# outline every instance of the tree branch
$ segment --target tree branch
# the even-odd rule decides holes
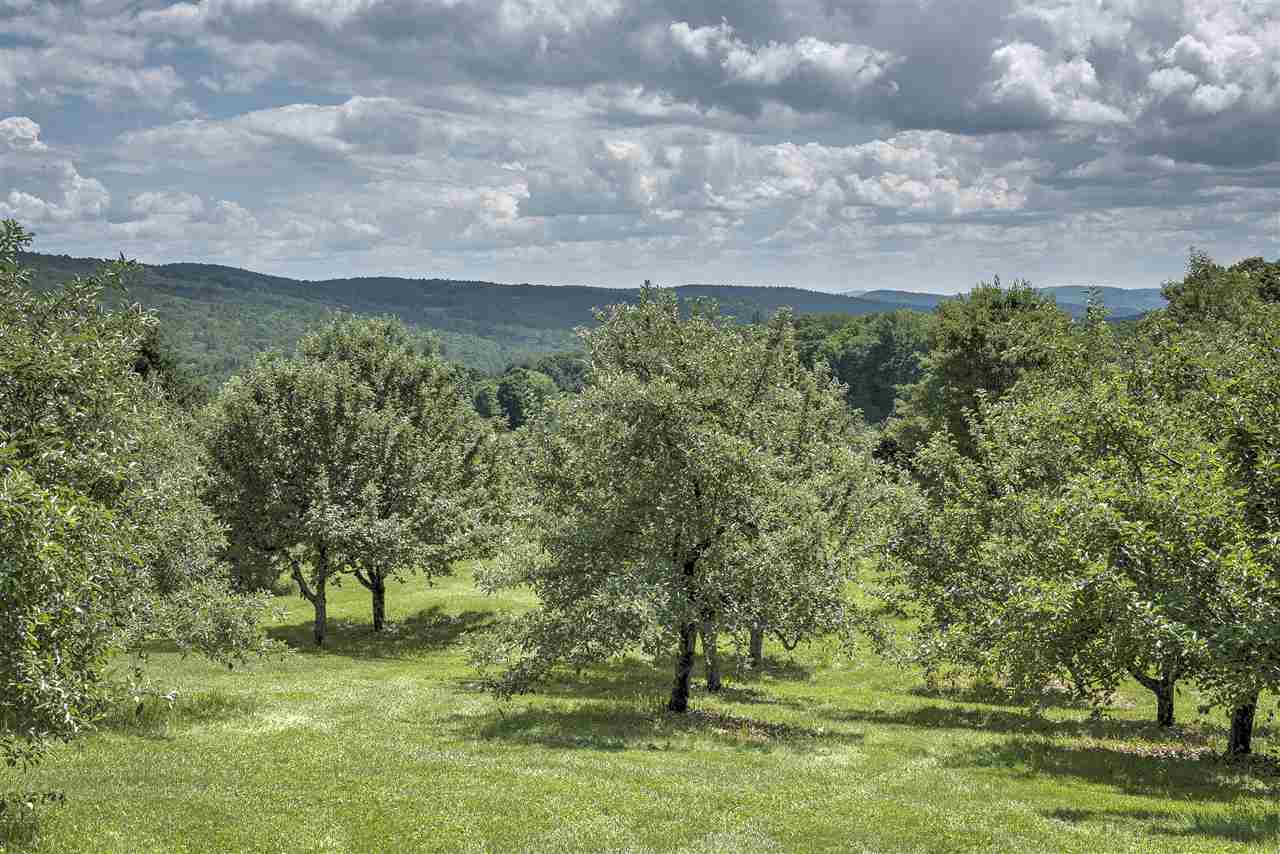
[[[305,599],[314,605],[316,604],[316,595],[310,587],[301,568],[301,564],[296,560],[291,561],[292,571],[292,578],[298,584],[300,593]]]

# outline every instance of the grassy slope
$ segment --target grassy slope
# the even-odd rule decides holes
[[[98,734],[64,748],[26,780],[0,769],[0,791],[17,787],[65,789],[69,803],[46,810],[39,851],[741,851],[1217,851],[1280,846],[1276,779],[1187,753],[1222,745],[1221,720],[1196,722],[1168,740],[1143,722],[1153,712],[1140,692],[1127,693],[1105,723],[1090,723],[1082,709],[1055,708],[1039,723],[1013,707],[921,693],[918,679],[869,658],[841,663],[821,648],[778,659],[762,678],[732,678],[723,697],[694,696],[699,713],[682,719],[660,712],[669,677],[639,660],[603,667],[503,706],[476,690],[460,643],[498,609],[528,606],[526,597],[484,598],[463,575],[431,590],[416,581],[390,592],[390,616],[400,622],[392,639],[370,638],[365,592],[354,584],[335,593],[332,648],[235,673],[163,653],[154,656],[156,677],[182,691],[175,711],[123,715]],[[309,613],[305,602],[290,597],[275,632],[305,650]],[[1193,718],[1195,697],[1180,698],[1182,716]]]

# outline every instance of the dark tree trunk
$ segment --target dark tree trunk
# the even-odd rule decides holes
[[[1162,727],[1172,727],[1175,722],[1175,711],[1173,685],[1162,682],[1156,692],[1157,704],[1157,724]]]
[[[372,607],[373,629],[377,633],[383,631],[385,624],[386,604],[386,588],[385,579],[380,575],[373,575],[371,579]]]
[[[680,628],[680,649],[676,661],[674,682],[671,696],[668,706],[669,711],[681,713],[687,712],[691,678],[694,662],[698,632],[697,623],[687,623]]]
[[[373,571],[365,572],[357,569],[354,574],[360,584],[371,592],[373,631],[382,632],[385,626],[385,606],[386,584],[385,578],[382,574]]]
[[[313,605],[314,615],[313,634],[316,646],[322,646],[325,637],[327,618],[326,584],[327,580],[325,553],[323,548],[320,552],[321,572],[316,574],[316,584],[314,590],[308,583],[300,564],[294,563],[292,569],[292,577],[298,585],[300,594]]]
[[[763,667],[763,655],[764,627],[760,623],[752,626],[750,633],[749,656],[750,654],[750,665],[752,669],[757,670]]]
[[[716,630],[714,624],[709,621],[703,621],[701,628],[701,633],[706,666],[706,674],[707,688],[709,692],[719,692],[722,687],[720,660],[718,654]]]
[[[1170,727],[1175,724],[1175,690],[1177,678],[1177,672],[1172,667],[1166,667],[1158,679],[1135,669],[1130,671],[1136,680],[1155,695],[1157,703],[1157,711],[1156,720],[1159,726]]]
[[[327,623],[326,576],[321,575],[316,583],[314,597],[312,601],[315,613],[314,620],[314,640],[317,647],[322,646],[326,635]]]
[[[1250,754],[1257,700],[1256,693],[1248,702],[1241,705],[1234,710],[1232,717],[1228,748],[1228,754],[1233,756]]]

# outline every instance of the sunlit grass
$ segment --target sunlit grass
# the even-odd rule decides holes
[[[531,605],[527,596],[488,597],[475,591],[465,573],[430,588],[415,580],[388,593],[393,630],[386,638],[370,633],[367,594],[355,584],[333,592],[329,647],[311,649],[308,603],[285,596],[274,634],[299,648],[289,659],[233,672],[165,651],[152,654],[152,675],[177,697],[120,708],[92,736],[63,748],[30,775],[0,770],[0,789],[63,789],[68,803],[40,810],[38,828],[16,828],[1,848],[46,851],[689,851],[1208,851],[1280,848],[1280,776],[1215,758],[1224,743],[1223,719],[1196,717],[1194,692],[1179,697],[1184,725],[1170,735],[1147,723],[1154,710],[1141,689],[1127,690],[1103,720],[1065,704],[1035,719],[996,696],[975,691],[929,692],[918,679],[869,656],[850,661],[821,646],[775,657],[764,675],[750,676],[730,663],[727,690],[718,697],[696,692],[692,716],[670,716],[661,710],[670,672],[636,657],[555,682],[538,695],[501,704],[478,690],[463,645],[500,612]],[[1266,731],[1255,745],[1266,751],[1274,741]]]

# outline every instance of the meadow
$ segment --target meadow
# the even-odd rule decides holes
[[[639,657],[568,675],[538,693],[502,703],[483,692],[466,657],[466,643],[499,613],[531,606],[528,595],[483,595],[465,570],[431,587],[415,578],[388,591],[390,631],[384,638],[370,632],[367,593],[352,582],[330,594],[331,636],[323,652],[309,647],[310,606],[298,597],[281,597],[270,632],[296,650],[287,657],[232,671],[159,649],[151,652],[149,669],[157,686],[177,696],[122,705],[94,734],[63,747],[26,775],[0,769],[0,788],[62,789],[67,803],[41,808],[38,825],[5,825],[0,850],[49,852],[646,851],[719,852],[794,851],[1270,851],[1280,847],[1280,776],[1275,773],[1273,723],[1261,719],[1252,761],[1224,762],[1225,719],[1198,715],[1194,689],[1179,694],[1180,725],[1168,733],[1153,726],[1150,694],[1130,685],[1100,717],[1064,701],[1036,717],[997,695],[964,688],[927,690],[921,677],[866,654],[851,660],[818,643],[789,653],[772,647],[764,673],[751,674],[731,655],[722,694],[696,693],[688,716],[663,712],[671,668]]]

